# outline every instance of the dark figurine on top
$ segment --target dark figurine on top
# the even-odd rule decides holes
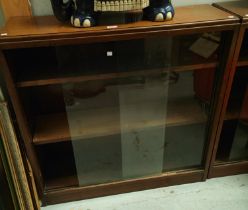
[[[51,0],[52,6],[54,13],[58,20],[65,22],[71,20],[72,25],[76,27],[90,27],[96,25],[95,14],[99,12],[125,12],[137,10],[143,10],[143,15],[144,19],[152,21],[160,21],[171,20],[174,15],[174,9],[171,3],[171,0],[66,0],[68,1],[62,0]]]

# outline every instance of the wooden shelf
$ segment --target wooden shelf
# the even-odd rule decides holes
[[[239,103],[237,102],[234,103],[234,102],[231,104],[230,104],[226,113],[224,120],[235,120],[239,119],[240,115],[240,110],[241,108]]]
[[[236,110],[234,110],[232,111],[227,113],[224,120],[235,120],[239,119],[240,115],[240,112]]]
[[[170,49],[166,46],[162,46],[160,50],[155,52],[152,46],[153,39],[141,39],[130,41],[123,41],[104,43],[78,45],[76,48],[72,46],[54,47],[46,47],[36,50],[32,49],[14,50],[9,50],[5,53],[12,62],[15,78],[16,87],[32,87],[39,86],[81,82],[96,80],[106,80],[147,75],[159,74],[170,71],[178,72],[202,69],[214,69],[218,64],[218,49],[213,55],[208,58],[204,58],[190,50],[190,47],[201,37],[201,33],[193,36],[179,36],[173,38],[173,44]],[[110,49],[114,51],[114,56],[110,58],[106,57],[106,51]],[[171,56],[165,53],[158,57],[157,55],[162,49],[165,51],[171,50]],[[29,64],[23,63],[26,57],[21,57],[28,54],[30,58]],[[79,55],[75,55],[74,51],[79,51]],[[132,53],[128,50],[133,47]],[[177,57],[172,56],[176,53]],[[40,57],[44,58],[41,61]]]
[[[77,175],[66,176],[62,175],[64,176],[54,178],[52,179],[46,180],[45,187],[45,189],[46,191],[60,189],[74,187],[79,186]]]
[[[33,140],[34,144],[44,144],[58,142],[69,141],[72,139],[82,139],[98,137],[119,134],[121,133],[120,120],[120,113],[118,107],[105,107],[105,108],[86,110],[70,113],[69,115],[71,123],[71,130],[70,130],[66,113],[55,114],[51,115],[37,117],[35,130]],[[154,117],[154,120],[140,122],[130,122],[125,130],[127,132],[132,130],[136,130],[164,126],[177,126],[204,122],[208,119],[206,115],[199,104],[197,100],[190,99],[174,102],[169,102],[167,112],[167,118],[160,121],[161,117]],[[163,106],[155,104],[147,104],[142,111],[152,115],[160,114],[159,110],[167,108]],[[131,109],[134,107],[128,107]]]
[[[30,79],[17,82],[16,85],[18,87],[31,87],[36,86],[53,85],[58,84],[73,83],[89,81],[100,80],[106,80],[122,78],[130,77],[134,76],[134,77],[138,76],[147,75],[154,75],[167,72],[170,71],[179,72],[196,70],[201,69],[217,68],[217,62],[210,62],[212,63],[207,63],[188,65],[177,66],[165,68],[155,69],[144,70],[140,70],[128,72],[119,72],[109,73],[86,75],[76,76],[60,77],[57,75],[52,71],[49,72],[52,72],[49,77],[48,75],[45,76],[43,75],[35,76],[41,79]]]
[[[242,60],[238,61],[238,62],[237,66],[240,67],[242,67],[247,66],[248,68],[248,60]]]

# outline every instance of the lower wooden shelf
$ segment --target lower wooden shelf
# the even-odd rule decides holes
[[[224,120],[238,120],[240,116],[240,110],[239,112],[240,108],[240,105],[237,103],[233,103],[232,105],[226,113],[225,116]]]
[[[246,54],[242,55],[241,54],[237,64],[238,67],[244,67],[248,66],[248,55]]]
[[[72,175],[68,176],[64,176],[53,178],[54,179],[50,178],[49,180],[46,180],[46,184],[45,188],[47,191],[52,190],[67,188],[72,187],[77,187],[79,185],[77,175]]]
[[[120,120],[120,107],[107,107],[95,109],[82,110],[75,112],[65,113],[61,113],[37,117],[35,124],[35,130],[33,140],[34,144],[44,144],[58,142],[69,141],[72,139],[87,139],[97,137],[119,134],[122,132],[130,132],[134,130],[146,129],[154,127],[167,126],[165,127],[183,125],[206,122],[207,116],[205,113],[198,100],[193,98],[190,98],[185,100],[168,102],[168,105],[161,106],[161,103],[148,103],[142,106],[139,112],[147,114],[144,116],[153,116],[152,119],[146,120],[137,120],[130,118],[132,120],[125,125],[121,125]],[[166,112],[167,107],[167,115],[165,119],[160,116],[161,112]],[[138,108],[130,106],[125,111],[136,109]]]
[[[248,66],[248,60],[242,60],[238,61],[238,62],[237,66],[240,67]]]

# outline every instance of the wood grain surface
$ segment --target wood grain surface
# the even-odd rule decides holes
[[[140,22],[118,25],[115,29],[110,29],[106,26],[99,26],[88,28],[76,28],[71,26],[70,23],[64,24],[57,21],[55,17],[51,16],[37,17],[16,17],[10,18],[5,27],[0,30],[1,35],[0,38],[0,48],[14,48],[28,46],[38,46],[56,44],[56,45],[63,44],[68,44],[85,41],[90,42],[115,40],[135,38],[149,35],[151,36],[158,33],[170,34],[195,32],[200,29],[200,27],[220,28],[231,29],[240,21],[238,17],[230,17],[230,14],[210,5],[195,5],[193,6],[176,7],[176,14],[173,20],[164,22],[138,21]]]
[[[12,1],[6,0],[0,0],[0,4],[4,14],[6,20],[7,20],[11,17],[18,16],[31,16],[32,14],[30,5],[28,0],[10,0]]]
[[[73,113],[68,113],[71,119],[70,122],[72,125],[68,125],[66,113],[56,114],[46,116],[42,116],[36,119],[36,127],[33,141],[36,144],[44,144],[65,141],[69,141],[72,139],[83,139],[99,137],[119,134],[121,132],[120,115],[118,107],[109,107],[111,108],[101,107],[103,108],[88,110],[83,110]],[[157,115],[157,119],[146,122],[130,122],[130,133],[132,129],[136,130],[145,129],[153,127],[175,126],[206,122],[207,118],[197,102],[192,99],[182,100],[183,101],[169,103],[168,108],[168,114],[167,119],[161,119]],[[143,112],[147,114],[148,113],[155,115],[154,106],[157,106],[157,110],[166,108],[164,106],[153,104],[147,104]],[[134,107],[128,107],[131,109]],[[108,124],[104,123],[108,121]]]

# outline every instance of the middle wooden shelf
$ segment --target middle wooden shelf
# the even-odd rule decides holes
[[[132,120],[126,124],[120,124],[120,107],[105,107],[64,113],[60,113],[48,115],[38,116],[35,121],[35,125],[33,141],[36,144],[44,144],[58,142],[69,141],[73,139],[83,139],[120,134],[123,129],[127,132],[131,132],[134,130],[148,129],[154,127],[162,127],[179,126],[199,123],[203,123],[207,121],[207,114],[198,99],[188,98],[188,99],[176,101],[169,101],[167,107],[158,103],[147,103],[138,111],[147,115],[153,115],[155,120],[140,121]],[[155,117],[162,112],[160,111],[168,109],[166,118],[161,120],[161,117]],[[130,105],[126,110],[136,109],[135,105]]]
[[[35,72],[35,77],[31,75],[30,73],[28,78],[24,80],[25,79],[20,79],[20,81],[16,82],[17,87],[23,88],[26,87],[30,87],[61,84],[76,82],[80,82],[100,80],[106,80],[120,78],[124,78],[134,76],[152,75],[156,75],[160,73],[173,72],[179,72],[190,71],[200,69],[205,69],[216,68],[218,64],[217,62],[211,62],[209,63],[205,63],[188,65],[176,66],[170,66],[168,67],[143,70],[129,71],[118,71],[107,73],[92,74],[76,75],[64,75],[60,77],[58,76],[57,72],[52,69],[47,74],[43,72],[38,77],[37,75],[37,71],[33,71]],[[38,72],[42,72],[42,70],[38,70]]]

